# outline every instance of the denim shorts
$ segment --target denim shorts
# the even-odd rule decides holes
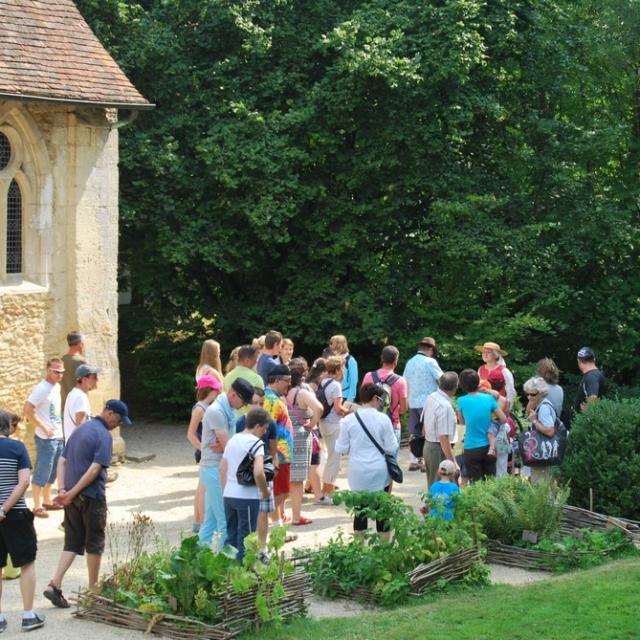
[[[53,484],[56,479],[58,460],[63,449],[63,438],[43,439],[36,435],[35,437],[36,451],[36,459],[32,479],[32,484],[42,487],[48,484]]]

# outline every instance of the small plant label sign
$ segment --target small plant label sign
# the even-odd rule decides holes
[[[536,532],[528,530],[523,530],[522,535],[522,540],[529,543],[534,544],[538,543],[538,535]]]

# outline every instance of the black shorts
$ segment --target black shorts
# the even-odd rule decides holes
[[[9,554],[14,567],[22,567],[35,561],[37,549],[37,539],[34,524],[34,514],[28,509],[11,509],[0,524],[0,567],[5,567],[7,563],[7,554]]]
[[[83,556],[85,549],[88,554],[102,555],[105,547],[105,534],[107,511],[105,498],[91,498],[80,494],[69,506],[65,507],[64,525],[65,535],[64,550]]]

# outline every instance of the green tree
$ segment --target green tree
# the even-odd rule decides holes
[[[312,354],[334,332],[347,333],[356,353],[371,363],[384,339],[410,349],[417,335],[437,335],[448,367],[468,365],[474,343],[493,338],[509,348],[514,365],[552,354],[564,368],[573,368],[576,347],[591,343],[610,372],[626,380],[640,365],[640,282],[634,274],[638,266],[638,143],[640,139],[639,8],[633,0],[494,0],[369,1],[302,0],[81,0],[78,7],[138,87],[158,107],[122,133],[122,276],[133,293],[133,304],[122,314],[125,350],[158,330],[181,328],[203,338],[199,317],[214,318],[217,335],[227,349],[271,327],[281,328]]]

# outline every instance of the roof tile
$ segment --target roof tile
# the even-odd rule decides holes
[[[138,92],[89,28],[72,0],[0,0],[0,94],[49,98],[72,102],[86,102],[113,105],[150,106],[143,96]]]

